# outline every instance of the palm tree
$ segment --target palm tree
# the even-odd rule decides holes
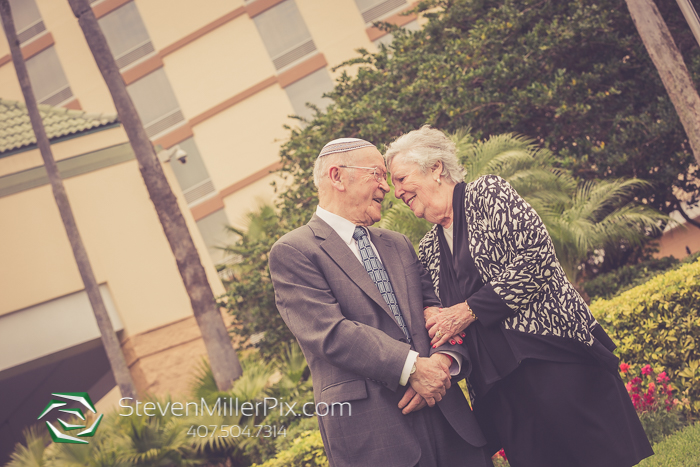
[[[696,160],[700,164],[700,98],[681,55],[666,24],[653,0],[625,0],[631,17],[646,48],[659,74],[688,138],[688,142]],[[693,8],[689,3],[686,8]]]
[[[69,4],[78,20],[97,65],[110,91],[118,113],[136,157],[145,184],[173,253],[206,348],[218,387],[222,390],[229,388],[240,375],[242,370],[199,257],[198,253],[175,197],[171,190],[162,168],[129,95],[118,68],[88,0],[69,0]]]
[[[611,247],[618,247],[622,241],[634,246],[643,244],[649,237],[661,233],[661,229],[668,221],[668,216],[644,205],[635,203],[633,199],[636,193],[651,186],[646,182],[637,179],[623,180],[589,181],[581,184],[567,202],[543,199],[536,209],[548,229],[560,262],[570,281],[579,286],[582,271],[580,267],[595,251]]]
[[[0,14],[11,52],[16,72],[25,101],[32,126],[63,224],[68,238],[101,335],[102,341],[114,376],[123,397],[137,398],[136,388],[117,337],[108,314],[72,211],[62,179],[52,153],[48,137],[46,133],[19,44],[8,0],[0,0]]]

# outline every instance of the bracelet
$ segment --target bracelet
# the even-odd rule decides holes
[[[468,319],[469,319],[473,318],[473,322],[474,321],[478,320],[478,318],[474,313],[467,301],[465,299],[465,302],[464,302],[467,308],[468,314],[469,312]]]

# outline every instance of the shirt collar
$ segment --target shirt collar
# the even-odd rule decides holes
[[[354,223],[338,215],[326,210],[320,206],[317,206],[316,215],[328,224],[340,237],[349,246],[353,241],[353,236],[356,226]]]

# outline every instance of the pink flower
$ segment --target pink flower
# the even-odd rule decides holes
[[[648,386],[648,390],[649,394],[654,394],[655,392],[656,387],[654,383],[652,382],[650,382]]]
[[[650,375],[654,372],[653,371],[650,365],[648,364],[641,369],[642,376],[643,375]]]
[[[657,382],[662,383],[668,382],[669,380],[668,376],[667,376],[666,372],[661,372],[657,377]]]
[[[498,456],[499,454],[504,460],[508,460],[507,459],[504,449],[502,449],[498,452]]]
[[[627,373],[630,367],[630,365],[625,363],[621,363],[620,366],[620,371],[623,373]]]
[[[633,383],[629,382],[628,383],[627,382],[625,386],[626,388],[628,393],[631,393],[632,391],[632,384]]]

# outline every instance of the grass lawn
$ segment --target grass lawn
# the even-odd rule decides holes
[[[654,447],[655,455],[641,462],[638,467],[700,467],[700,422],[683,429],[670,436],[663,441],[658,443]]]

